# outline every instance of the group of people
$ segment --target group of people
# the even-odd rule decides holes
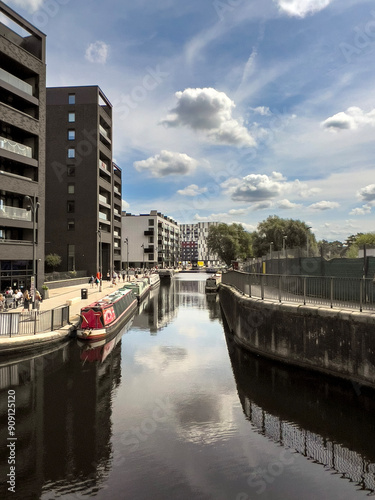
[[[0,293],[0,312],[13,308],[16,308],[23,304],[23,311],[29,311],[30,307],[32,303],[32,297],[30,291],[26,289],[24,292],[20,289],[13,290],[10,286],[3,292],[5,293]],[[37,310],[39,311],[42,298],[38,290],[35,290],[35,305]]]

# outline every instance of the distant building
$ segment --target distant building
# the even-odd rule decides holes
[[[201,222],[193,224],[180,224],[181,254],[180,259],[183,264],[190,262],[192,265],[202,261],[206,267],[213,267],[221,265],[222,263],[217,255],[209,252],[207,243],[207,239],[210,227],[218,225],[218,222]]]
[[[0,24],[0,195],[0,291],[7,287],[22,288],[30,287],[34,265],[37,278],[37,287],[41,288],[44,281],[44,275],[45,171],[46,81],[45,46],[46,36],[2,2],[0,2],[0,14],[7,20]]]
[[[166,267],[173,267],[178,265],[180,249],[179,227],[178,223],[171,218],[153,209],[149,214],[134,215],[129,213],[123,212],[122,223],[122,232],[124,241],[122,259],[124,270],[128,267],[143,267],[150,268],[158,266],[159,268]]]
[[[121,194],[122,180],[121,169],[112,162],[112,105],[98,86],[64,87],[47,89],[47,158],[46,193],[46,254],[53,253],[60,255],[62,259],[61,270],[86,270],[90,275],[98,272],[101,263],[104,277],[109,272],[121,269],[121,255],[122,235],[121,221],[122,199]]]

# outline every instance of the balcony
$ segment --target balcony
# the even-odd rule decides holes
[[[98,164],[100,168],[104,170],[110,174],[111,172],[107,165],[104,161],[101,160],[100,159]]]
[[[10,73],[9,73],[3,69],[0,68],[0,80],[1,80],[26,93],[32,96],[33,94],[31,85],[16,77]]]
[[[150,236],[154,235],[154,229],[148,229],[150,230],[145,230],[144,233],[145,236]]]
[[[102,221],[106,221],[107,223],[108,219],[108,215],[105,213],[99,211],[99,219]]]
[[[0,148],[8,151],[14,153],[30,158],[32,158],[32,148],[8,139],[4,138],[0,136]]]
[[[99,124],[99,131],[102,136],[110,143],[111,143],[111,141],[109,135],[107,131],[103,126]]]
[[[108,205],[109,205],[107,198],[104,196],[99,194],[99,198],[98,196],[100,202],[105,204]]]
[[[1,207],[0,208],[0,218],[5,218],[13,220],[19,220],[31,222],[32,218],[31,217],[31,211],[26,210],[26,209],[8,206],[3,206]]]

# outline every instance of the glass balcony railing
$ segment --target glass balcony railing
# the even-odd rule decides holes
[[[32,90],[32,86],[29,84],[9,73],[3,69],[0,68],[0,79],[7,83],[8,83],[22,91],[30,95],[33,95]]]
[[[107,221],[108,219],[108,218],[107,214],[100,212],[99,213],[99,219],[104,220],[102,221]]]
[[[5,218],[16,220],[32,221],[31,215],[31,211],[26,210],[26,209],[8,206],[0,206],[0,217]]]
[[[99,201],[101,201],[103,203],[108,204],[108,201],[106,197],[102,195],[99,194]]]
[[[0,148],[29,158],[32,158],[32,148],[8,139],[4,138],[0,136]]]
[[[109,172],[111,171],[109,170],[107,165],[104,161],[100,160],[99,161],[99,167]]]
[[[102,135],[109,141],[110,141],[110,138],[108,133],[104,127],[100,125],[99,126],[99,130]]]

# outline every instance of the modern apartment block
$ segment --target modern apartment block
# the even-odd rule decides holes
[[[56,253],[63,259],[59,271],[87,271],[90,275],[95,274],[102,268],[103,275],[121,269],[121,247],[122,243],[121,208],[122,199],[121,195],[122,179],[121,169],[112,162],[112,105],[98,86],[47,88],[47,143],[46,152],[47,164],[46,187],[46,254]]]
[[[177,266],[179,260],[180,248],[179,227],[178,223],[171,218],[153,209],[149,214],[134,215],[129,213],[123,212],[122,225],[124,240],[122,261],[124,270],[128,267],[144,267],[151,268],[156,266],[160,268]]]
[[[45,135],[46,113],[46,92],[45,35],[0,1],[0,13],[4,22],[0,22],[0,291],[9,286],[25,289],[31,285],[31,277],[35,272],[37,288],[41,288],[44,278],[45,185]]]
[[[203,262],[206,267],[213,267],[221,265],[221,262],[216,254],[210,253],[208,249],[207,240],[209,229],[210,227],[218,224],[218,222],[201,222],[194,224],[180,224],[181,246],[181,252],[180,259],[182,263],[190,263],[195,264],[198,262]]]

